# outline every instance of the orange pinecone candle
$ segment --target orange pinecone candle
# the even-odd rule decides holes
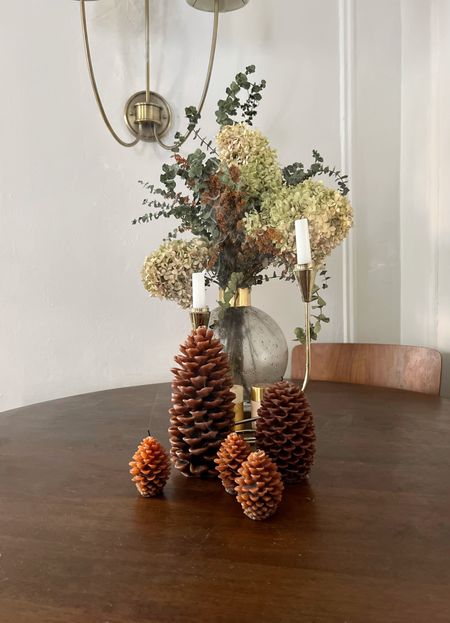
[[[238,475],[238,470],[251,452],[249,444],[238,434],[234,432],[229,435],[222,444],[215,460],[221,481],[227,493],[231,495],[235,495],[235,482]]]
[[[315,431],[313,417],[310,407],[302,391],[297,385],[285,381],[281,381],[273,385],[266,390],[258,413],[259,417],[256,426],[256,442],[257,448],[263,450],[276,464],[285,483],[295,483],[301,481],[309,475],[314,460],[315,450]]]
[[[276,466],[264,452],[260,450],[250,454],[239,470],[239,475],[236,481],[236,485],[237,501],[241,504],[244,514],[251,519],[256,520],[263,520],[273,515],[276,511],[281,501],[284,486],[279,472]]]
[[[129,464],[131,468],[130,472],[133,476],[132,480],[135,484],[140,494],[144,497],[154,497],[161,494],[170,474],[170,461],[167,453],[160,443],[154,437],[150,436],[142,441]]]
[[[174,358],[180,367],[173,368],[171,420],[169,430],[172,462],[186,477],[218,477],[214,460],[223,441],[231,431],[234,418],[234,408],[233,401],[235,397],[231,390],[233,385],[227,356],[220,341],[214,337],[213,331],[205,327],[200,327],[191,333],[180,347],[181,354]]]

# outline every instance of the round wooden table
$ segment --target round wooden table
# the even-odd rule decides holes
[[[128,475],[128,461],[148,428],[148,418],[152,414],[152,433],[166,444],[170,388],[166,384],[108,391],[58,400],[0,414],[0,623],[251,623],[439,623],[450,622],[450,401],[418,394],[374,388],[313,382],[307,392],[316,417],[318,453],[310,480],[306,484],[287,487],[279,512],[267,522],[253,522],[245,517],[235,499],[227,495],[218,481],[187,480],[174,471],[162,499],[141,499]]]

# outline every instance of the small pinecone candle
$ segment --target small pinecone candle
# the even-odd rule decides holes
[[[259,417],[256,426],[256,444],[258,449],[264,450],[269,457],[275,462],[285,483],[296,483],[307,477],[313,463],[315,452],[315,431],[312,413],[304,394],[297,385],[282,380],[268,388],[265,393],[258,413]]]
[[[142,441],[129,464],[131,468],[130,472],[133,476],[132,480],[135,484],[140,494],[144,497],[155,497],[161,493],[169,477],[170,471],[170,460],[168,455],[165,450],[157,440],[153,437],[149,436]]]
[[[230,433],[222,444],[215,460],[221,481],[227,493],[231,495],[235,495],[235,482],[238,475],[238,471],[251,452],[249,444],[237,433]]]
[[[192,332],[180,347],[181,354],[174,358],[180,367],[173,368],[171,420],[169,430],[172,462],[186,477],[218,477],[214,460],[223,441],[231,431],[234,418],[234,395],[231,390],[233,385],[227,356],[220,341],[214,337],[213,331],[203,326]]]
[[[254,520],[263,520],[273,515],[276,511],[281,501],[284,486],[279,472],[276,466],[264,452],[260,450],[250,454],[239,470],[239,475],[236,481],[236,486],[237,500],[241,505],[245,515]]]

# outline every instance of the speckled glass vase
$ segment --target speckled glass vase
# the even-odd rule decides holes
[[[255,307],[251,306],[250,293],[249,289],[240,289],[230,307],[224,310],[217,308],[212,312],[210,324],[221,341],[229,357],[234,383],[244,386],[244,400],[250,400],[250,392],[252,386],[264,383],[273,383],[282,379],[286,371],[288,360],[288,346],[282,330],[274,320],[266,313]]]

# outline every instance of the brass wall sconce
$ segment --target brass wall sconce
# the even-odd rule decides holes
[[[126,125],[134,138],[130,141],[123,140],[115,131],[106,113],[99,91],[94,71],[89,38],[85,3],[93,0],[79,0],[80,4],[81,20],[85,52],[91,84],[97,104],[104,122],[114,139],[121,145],[125,147],[132,147],[141,141],[148,142],[157,142],[161,147],[170,150],[180,146],[188,139],[193,130],[189,130],[172,145],[165,144],[161,138],[169,131],[172,120],[172,113],[169,103],[160,95],[150,89],[150,0],[144,0],[145,32],[145,43],[146,89],[132,95],[126,103],[124,114]],[[197,110],[199,115],[201,114],[209,88],[215,57],[220,13],[238,10],[246,6],[250,0],[185,0],[189,5],[196,9],[213,13],[213,25],[208,67],[203,90]]]

